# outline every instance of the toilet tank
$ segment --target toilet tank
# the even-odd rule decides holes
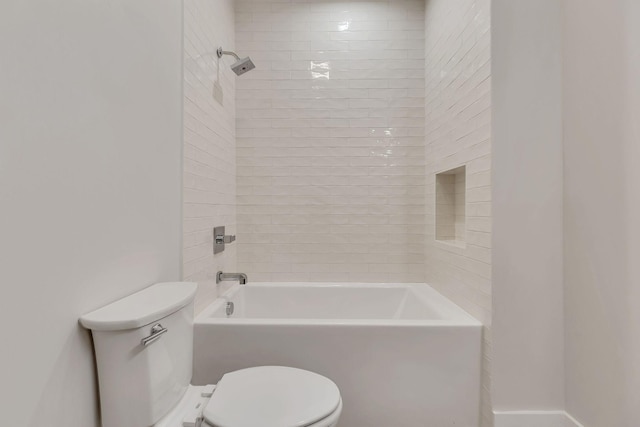
[[[185,282],[157,283],[156,284],[81,317],[80,322],[84,327],[92,331],[97,368],[101,408],[102,427],[147,427],[153,425],[176,405],[187,390],[192,376],[193,334],[193,303],[197,287],[195,283]]]

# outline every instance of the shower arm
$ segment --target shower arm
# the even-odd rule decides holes
[[[217,49],[217,54],[218,58],[222,58],[223,55],[230,55],[236,58],[237,61],[241,60],[241,59],[235,52],[229,51],[224,51],[221,46],[220,48]]]

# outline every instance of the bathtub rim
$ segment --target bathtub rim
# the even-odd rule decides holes
[[[426,283],[365,283],[343,282],[252,282],[245,285],[235,284],[221,294],[201,311],[194,319],[194,325],[218,325],[277,326],[326,326],[391,327],[482,327],[482,323],[459,306]],[[212,313],[220,309],[244,287],[260,287],[262,286],[288,288],[286,287],[315,287],[330,288],[334,287],[394,289],[403,288],[413,288],[434,298],[439,303],[443,304],[445,309],[452,317],[445,319],[313,319],[289,318],[239,318],[211,317]]]

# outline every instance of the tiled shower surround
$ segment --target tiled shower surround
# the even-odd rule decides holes
[[[250,55],[258,67],[237,80],[237,175],[238,267],[253,280],[312,281],[420,282],[424,280],[425,189],[424,184],[424,0],[406,0],[349,2],[319,0],[303,1],[241,0],[236,3],[236,47],[241,56]]]
[[[235,90],[236,75],[228,68],[229,62],[221,62],[219,67],[215,51],[219,44],[226,46],[234,46],[234,0],[184,0],[184,126],[183,275],[183,279],[199,283],[199,294],[195,304],[198,310],[216,297],[215,274],[218,270],[232,271],[236,269],[236,247],[230,244],[224,253],[212,257],[212,228],[219,225],[226,225],[228,234],[235,234],[236,213]],[[215,90],[218,96],[214,97]]]
[[[490,6],[490,0],[397,0],[393,1],[283,0],[227,0],[223,1],[185,0],[185,278],[198,281],[211,291],[198,298],[199,307],[215,298],[215,287],[208,286],[218,268],[246,272],[253,281],[427,282],[484,323],[482,426],[491,426],[491,273]],[[453,224],[465,224],[451,236],[436,233],[436,175],[463,167],[465,193],[454,211]],[[234,60],[228,56],[221,60],[220,75],[210,55],[220,43],[242,56],[250,55],[258,68],[237,78],[228,67]],[[237,241],[222,254],[211,256],[211,227],[224,224],[232,234],[237,220]],[[214,80],[221,82],[222,102],[216,101]]]
[[[426,257],[425,262],[426,282],[484,323],[483,357],[482,426],[493,426],[490,397],[491,335],[491,95],[490,32],[490,0],[428,0],[425,17],[426,25],[426,104],[425,137],[426,181]],[[437,218],[436,199],[436,174],[465,166],[465,232],[463,236],[456,235],[455,242],[439,241],[436,231]]]

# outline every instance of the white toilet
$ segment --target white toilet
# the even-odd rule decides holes
[[[102,422],[104,427],[335,427],[342,410],[342,402],[338,388],[331,380],[315,373],[294,368],[269,366],[245,369],[225,374],[217,385],[191,386],[193,346],[193,302],[197,285],[188,281],[157,284],[81,317],[81,324],[92,331],[98,372]]]

